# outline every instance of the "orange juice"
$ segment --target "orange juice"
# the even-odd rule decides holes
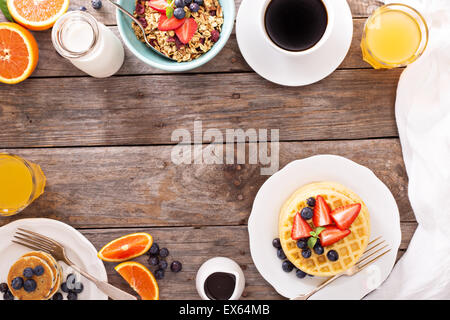
[[[397,4],[384,6],[376,10],[368,20],[365,27],[363,38],[361,45],[363,53],[363,58],[375,68],[393,68],[407,65],[417,59],[423,52],[426,46],[428,39],[428,31],[425,21],[419,13],[412,8],[402,5]]]
[[[22,159],[20,157],[8,154],[0,153],[0,215],[14,215],[22,210],[43,193],[45,185],[45,177],[38,165],[32,163]]]

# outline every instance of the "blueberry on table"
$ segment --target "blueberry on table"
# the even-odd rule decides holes
[[[184,8],[175,8],[174,12],[173,13],[175,18],[177,19],[181,19],[185,18],[186,12],[185,13]]]
[[[4,293],[3,298],[5,300],[14,300],[14,297],[12,293],[8,290],[8,291]]]
[[[67,298],[69,300],[77,300],[78,298],[78,297],[77,293],[71,291],[71,292],[68,293]]]
[[[307,199],[307,205],[311,207],[314,207],[316,202],[315,198],[313,197],[311,197]]]
[[[159,258],[156,256],[151,256],[148,260],[149,264],[155,266],[159,264]]]
[[[70,292],[69,291],[69,288],[68,290],[66,282],[63,282],[61,285],[61,290],[66,293]]]
[[[155,278],[158,280],[160,280],[164,278],[165,272],[163,269],[157,269],[154,274]]]
[[[40,265],[36,266],[33,270],[33,271],[36,276],[40,276],[44,274],[44,270],[43,266]]]
[[[285,260],[284,262],[283,260],[282,267],[283,271],[287,272],[291,272],[293,270],[294,266],[290,261]]]
[[[198,12],[200,8],[200,6],[196,3],[191,3],[189,6],[190,11],[193,12]]]
[[[7,284],[5,283],[1,283],[0,286],[0,292],[2,293],[6,293],[9,289]]]
[[[83,11],[87,11],[87,8],[85,6],[81,6],[79,9],[79,10],[85,12]]]
[[[281,248],[277,250],[277,257],[282,260],[286,259],[286,256],[282,248]]]
[[[102,1],[100,0],[92,0],[91,3],[92,7],[97,10],[102,8]]]
[[[24,278],[32,278],[34,274],[33,269],[29,267],[28,267],[23,270],[23,274]]]
[[[301,279],[305,278],[305,277],[307,274],[303,271],[299,269],[297,269],[296,272],[296,276]]]
[[[84,285],[80,282],[76,282],[73,289],[69,292],[73,292],[79,294],[83,291],[84,287]]]
[[[172,272],[180,272],[182,270],[182,266],[181,262],[177,261],[173,261],[171,264],[170,268]]]
[[[330,250],[329,252],[328,250],[327,256],[330,261],[334,261],[333,262],[338,260],[339,258],[339,257],[338,253],[334,250]]]
[[[13,289],[18,290],[22,288],[24,283],[24,282],[23,278],[19,277],[17,277],[12,280],[11,285]]]
[[[324,253],[324,249],[320,243],[320,241],[317,241],[316,244],[315,244],[313,249],[316,254],[321,255]]]
[[[159,256],[163,258],[167,257],[168,255],[169,257],[169,250],[167,248],[164,248],[160,249],[160,251]]]
[[[306,249],[308,247],[307,242],[308,240],[304,238],[305,239],[301,239],[297,241],[297,247],[301,249]]]
[[[150,255],[158,255],[159,253],[159,245],[157,243],[153,243],[151,247],[148,252],[149,252]]]
[[[175,3],[175,7],[179,8],[183,8],[185,5],[184,0],[175,0],[174,5]]]
[[[308,220],[312,219],[313,215],[313,211],[310,207],[306,207],[302,209],[300,214],[301,216],[304,220]]]
[[[165,260],[161,260],[159,263],[159,268],[163,269],[167,269],[168,268],[168,264]]]
[[[273,240],[272,243],[273,247],[278,249],[281,248],[281,243],[279,238],[277,238]]]
[[[35,280],[31,279],[26,279],[23,285],[25,291],[29,293],[35,291],[37,287]]]
[[[69,291],[74,289],[75,287],[76,280],[76,276],[73,274],[69,274],[66,279],[66,284],[67,288]]]
[[[311,254],[311,250],[308,248],[304,249],[302,251],[302,256],[306,259],[310,258],[312,253]]]
[[[58,292],[54,294],[52,298],[52,300],[63,300],[63,295],[59,292]]]

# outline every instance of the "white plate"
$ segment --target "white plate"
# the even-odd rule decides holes
[[[95,248],[82,234],[72,227],[56,220],[40,218],[34,219],[23,219],[12,222],[0,228],[0,255],[1,259],[0,270],[0,281],[5,283],[10,266],[23,254],[31,250],[17,244],[12,243],[13,235],[18,227],[25,228],[37,232],[54,239],[64,245],[66,249],[68,257],[81,268],[100,280],[107,281],[107,274],[102,261],[97,258],[97,252]],[[105,300],[109,298],[103,293],[90,281],[80,276],[79,281],[83,282],[84,288],[83,292],[78,295],[78,300]],[[67,274],[73,272],[66,264],[59,262],[64,272],[64,282]],[[63,294],[66,299],[66,293]]]
[[[299,279],[295,276],[295,272],[287,273],[282,270],[281,264],[272,245],[272,240],[278,237],[278,217],[280,208],[293,192],[305,184],[320,181],[332,181],[340,183],[351,189],[361,197],[369,209],[371,220],[371,241],[380,235],[389,245],[392,250],[369,267],[352,277],[342,277],[312,296],[311,299],[360,299],[380,285],[388,276],[394,265],[401,240],[400,220],[398,208],[394,198],[389,190],[375,175],[371,170],[343,157],[328,155],[321,155],[292,162],[276,173],[265,182],[256,195],[248,225],[250,242],[250,249],[253,260],[260,274],[282,295],[288,298],[293,298],[300,294],[306,293],[324,281],[324,278],[310,277]]]
[[[290,86],[302,86],[311,84],[320,81],[337,69],[344,59],[348,52],[352,41],[353,31],[353,24],[351,12],[346,0],[337,0],[333,1],[335,13],[335,25],[328,41],[320,48],[310,55],[293,57],[284,55],[273,48],[265,40],[260,20],[260,13],[265,2],[252,0],[243,0],[239,9],[236,22],[236,34],[239,47],[243,56],[252,69],[261,76],[270,81],[281,85]]]

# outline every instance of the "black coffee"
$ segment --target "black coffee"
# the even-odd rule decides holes
[[[325,32],[328,22],[328,14],[322,0],[272,0],[267,7],[265,15],[265,27],[268,35],[273,42],[282,49],[290,51],[303,51],[309,49],[319,42]]]
[[[236,280],[234,275],[228,273],[218,272],[210,275],[206,280],[204,285],[204,289],[207,296],[212,300],[229,300],[232,296],[234,292],[236,284]]]

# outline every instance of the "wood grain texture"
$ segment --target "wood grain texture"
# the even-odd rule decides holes
[[[195,286],[195,280],[196,272],[203,262],[216,256],[223,256],[233,258],[243,269],[246,280],[246,286],[243,299],[283,299],[262,277],[258,272],[251,258],[248,241],[248,232],[245,226],[178,228],[103,229],[81,230],[81,232],[99,249],[105,244],[114,239],[125,234],[136,232],[147,232],[151,234],[161,247],[168,247],[170,255],[167,261],[180,260],[183,264],[183,271],[177,274],[167,271],[164,279],[159,281],[161,299],[171,299],[192,300],[199,299]],[[123,279],[113,269],[116,264],[112,263],[105,263],[109,281],[113,284],[132,294],[135,294]],[[416,223],[401,223],[402,241],[400,247],[399,256],[403,254],[405,248],[406,249],[416,227]],[[144,255],[136,259],[154,271],[156,267],[150,267],[147,260],[148,256]],[[270,254],[276,255],[274,250]]]
[[[401,70],[380,71],[376,70],[339,70],[320,82],[310,86],[297,88],[279,86],[268,82],[255,74],[223,74],[164,76],[116,77],[105,79],[81,78],[43,79],[31,79],[19,86],[0,86],[0,127],[0,147],[9,148],[47,146],[171,144],[171,133],[176,129],[183,128],[193,131],[193,120],[202,120],[204,129],[253,128],[279,129],[281,141],[337,139],[354,139],[397,136],[394,112],[396,86]]]
[[[159,226],[246,225],[256,193],[268,177],[260,175],[260,165],[215,165],[197,164],[176,166],[171,161],[172,146],[153,146],[149,147],[77,148],[68,148],[8,150],[41,165],[48,181],[44,195],[18,216],[0,219],[0,224],[5,224],[18,218],[43,217],[57,219],[79,228]],[[397,139],[382,139],[378,140],[309,142],[280,143],[280,169],[293,160],[320,154],[335,154],[344,156],[370,168],[390,189],[397,201],[402,221],[415,221],[407,196],[407,179],[402,159],[400,146]]]

